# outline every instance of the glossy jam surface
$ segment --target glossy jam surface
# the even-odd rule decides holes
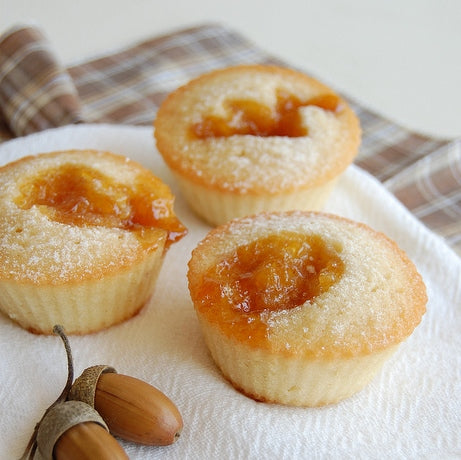
[[[213,267],[204,275],[197,297],[201,299],[200,310],[211,322],[215,322],[228,333],[233,328],[232,334],[239,336],[244,340],[251,336],[252,340],[264,340],[265,326],[261,324],[261,313],[291,309],[310,301],[325,292],[341,278],[344,268],[344,263],[340,257],[340,249],[327,244],[319,235],[304,235],[292,232],[282,232],[255,241],[247,245],[241,246]]]
[[[101,226],[135,231],[142,236],[145,230],[151,228],[161,228],[168,232],[167,246],[183,237],[187,230],[174,215],[172,198],[166,191],[166,187],[156,178],[150,175],[142,176],[131,187],[117,182],[93,168],[84,165],[68,163],[58,167],[45,170],[34,176],[28,178],[20,184],[20,195],[15,201],[20,208],[29,209],[36,205],[54,221],[77,226]]]
[[[300,137],[308,135],[308,130],[303,124],[299,109],[301,107],[312,105],[331,111],[336,111],[339,104],[338,96],[331,94],[325,94],[303,102],[294,95],[279,91],[277,95],[277,102],[275,110],[257,101],[248,99],[237,99],[227,100],[225,104],[228,113],[228,117],[211,116],[204,116],[201,121],[192,126],[192,132],[195,137],[202,139],[213,137],[228,137],[234,135],[251,135],[264,137],[273,136]]]

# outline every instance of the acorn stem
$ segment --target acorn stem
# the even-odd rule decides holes
[[[68,371],[67,380],[64,389],[58,397],[46,410],[39,422],[35,425],[33,433],[20,460],[32,460],[35,454],[37,447],[37,433],[41,422],[47,413],[56,405],[66,400],[72,385],[74,373],[72,353],[69,341],[64,331],[63,325],[55,325],[53,328],[53,333],[60,336],[65,348],[67,359],[67,365]]]
[[[66,384],[61,394],[51,407],[58,403],[66,400],[71,387],[72,387],[74,373],[72,353],[69,341],[64,331],[63,326],[59,325],[55,325],[53,328],[53,332],[57,335],[59,335],[63,342],[65,349],[67,358],[68,374]]]

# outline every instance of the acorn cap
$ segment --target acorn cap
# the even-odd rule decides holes
[[[118,373],[113,367],[105,365],[96,365],[85,369],[82,373],[74,382],[68,395],[67,400],[81,401],[94,408],[96,388],[99,378],[103,373]]]
[[[94,422],[99,424],[108,431],[108,427],[97,411],[87,404],[80,401],[66,401],[52,406],[46,413],[40,423],[37,433],[37,451],[34,458],[37,460],[53,460],[53,449],[59,438],[68,430],[74,426],[86,422]]]

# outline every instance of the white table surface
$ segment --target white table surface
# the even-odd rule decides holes
[[[180,28],[210,21],[223,23],[242,33],[262,48],[310,72],[372,109],[413,130],[440,137],[461,137],[461,0],[323,0],[319,1],[301,0],[83,0],[76,1],[56,0],[0,0],[0,33],[19,22],[31,21],[42,27],[53,44],[58,56],[64,64],[77,63],[88,58],[132,44],[144,39]]]

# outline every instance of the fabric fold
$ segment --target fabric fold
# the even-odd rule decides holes
[[[51,128],[62,126],[68,124],[82,122],[81,105],[77,91],[71,78],[66,70],[57,60],[46,37],[37,27],[23,25],[12,28],[0,38],[0,104],[3,126],[9,130],[12,136],[21,136]]]

